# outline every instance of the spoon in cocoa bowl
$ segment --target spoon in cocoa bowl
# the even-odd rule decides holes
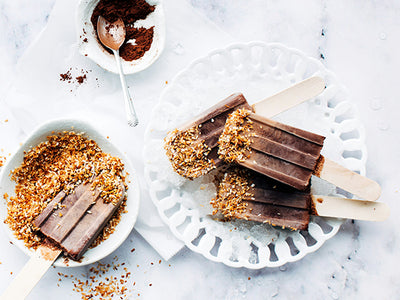
[[[124,22],[120,19],[114,22],[109,22],[101,16],[99,16],[97,22],[97,31],[99,39],[104,46],[110,49],[113,53],[115,57],[119,73],[125,101],[125,105],[126,115],[128,123],[131,127],[138,125],[138,118],[135,111],[132,99],[129,93],[125,79],[121,63],[119,52],[120,47],[125,42],[126,31]]]

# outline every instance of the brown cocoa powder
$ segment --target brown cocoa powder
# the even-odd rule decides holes
[[[66,81],[71,82],[72,78],[70,71],[69,69],[66,73],[60,74],[60,81]]]
[[[75,78],[78,83],[81,84],[85,81],[87,77],[86,74],[84,75],[78,76]]]
[[[85,75],[92,71],[90,70],[85,70],[83,69],[79,70],[78,68],[74,68],[74,69],[71,67],[64,73],[59,74],[60,77],[59,80],[62,81],[69,83],[71,83],[75,82],[79,84],[80,85],[84,83],[87,79],[87,75]],[[73,77],[72,72],[77,73],[75,72],[80,72],[81,74]]]
[[[155,7],[156,6],[148,4],[145,0],[100,0],[100,1],[95,8],[91,17],[91,21],[97,34],[97,20],[100,15],[110,22],[115,22],[118,18],[122,19],[126,27],[126,39],[120,49],[120,55],[125,61],[130,61],[138,59],[144,55],[150,48],[153,40],[154,32],[154,27],[148,28],[149,29],[143,27],[137,28],[134,27],[134,23],[138,20],[146,19],[147,16],[154,11]],[[131,40],[134,39],[136,43],[127,43],[127,41]],[[112,53],[110,50],[104,47],[108,52]]]

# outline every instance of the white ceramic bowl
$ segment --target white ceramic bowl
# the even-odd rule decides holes
[[[81,0],[78,5],[77,12],[76,28],[78,37],[79,49],[81,54],[91,59],[101,67],[114,73],[118,73],[118,71],[114,56],[105,50],[98,40],[95,29],[90,20],[94,9],[100,0]],[[145,69],[155,62],[162,52],[165,44],[165,18],[161,0],[146,1],[151,5],[155,5],[155,10],[144,20],[139,20],[137,23],[146,28],[154,27],[154,33],[152,45],[148,51],[140,58],[136,60],[130,61],[121,60],[123,70],[125,74],[131,74],[139,72]]]
[[[95,262],[110,254],[122,244],[132,230],[136,221],[139,209],[140,190],[135,171],[132,166],[128,158],[92,126],[84,121],[71,119],[61,119],[48,122],[38,127],[27,139],[18,150],[7,162],[0,174],[0,195],[6,193],[10,196],[15,196],[15,182],[10,179],[10,172],[22,163],[25,151],[28,151],[42,142],[46,141],[46,137],[58,132],[67,131],[73,131],[77,133],[84,133],[84,136],[95,141],[103,151],[121,159],[125,166],[125,172],[130,173],[127,177],[128,190],[127,203],[127,213],[122,214],[122,218],[115,231],[109,238],[96,247],[88,250],[84,255],[81,261],[77,262],[70,260],[67,265],[62,257],[58,258],[53,265],[57,266],[70,266],[68,267],[81,266]],[[4,226],[12,242],[27,254],[31,256],[35,252],[27,248],[22,241],[15,238],[11,229],[3,222],[7,213],[7,209],[5,201],[0,201],[0,219]]]

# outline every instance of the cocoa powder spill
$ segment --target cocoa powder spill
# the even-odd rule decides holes
[[[70,82],[72,79],[72,77],[70,71],[65,72],[67,73],[60,74],[60,81],[66,81]]]
[[[86,75],[84,75],[76,77],[76,81],[80,84],[82,84],[86,79],[87,78]]]
[[[144,55],[150,48],[153,40],[154,32],[154,26],[148,29],[143,27],[137,28],[134,27],[134,23],[138,20],[146,19],[147,16],[154,11],[155,7],[156,6],[148,4],[145,0],[100,0],[100,1],[95,8],[91,17],[91,21],[97,33],[97,20],[100,15],[110,22],[114,22],[119,19],[122,19],[126,27],[126,38],[124,43],[120,49],[120,55],[125,61],[130,61],[138,59]],[[130,40],[135,40],[135,43],[126,43]],[[113,53],[105,47],[104,47],[108,52]]]
[[[58,80],[63,81],[68,83],[72,83],[75,82],[79,84],[80,85],[84,83],[87,79],[87,75],[85,75],[92,71],[90,70],[84,70],[82,69],[80,70],[76,68],[73,71],[73,68],[71,67],[64,73],[58,74],[60,75],[60,79]],[[72,71],[81,73],[80,75],[74,77],[72,74]]]

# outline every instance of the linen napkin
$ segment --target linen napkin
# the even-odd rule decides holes
[[[174,237],[167,226],[163,223],[148,193],[146,184],[143,179],[144,167],[142,156],[144,133],[151,114],[152,107],[157,103],[161,92],[181,69],[187,67],[192,60],[205,55],[215,48],[225,47],[233,39],[195,11],[185,0],[165,1],[164,6],[166,21],[166,45],[159,59],[147,69],[139,73],[127,76],[127,81],[140,121],[139,127],[131,128],[126,123],[123,101],[123,96],[118,75],[110,73],[102,69],[89,59],[79,54],[77,39],[78,34],[75,25],[77,0],[58,0],[55,5],[45,28],[18,62],[16,78],[5,100],[5,104],[11,111],[25,135],[30,133],[35,127],[47,120],[64,117],[81,118],[90,122],[102,132],[109,137],[112,142],[127,154],[137,172],[141,187],[141,199],[139,215],[135,228],[154,249],[167,261],[183,247],[183,243]],[[63,79],[61,74],[70,74],[70,80]],[[83,82],[78,82],[77,78],[83,76]]]

